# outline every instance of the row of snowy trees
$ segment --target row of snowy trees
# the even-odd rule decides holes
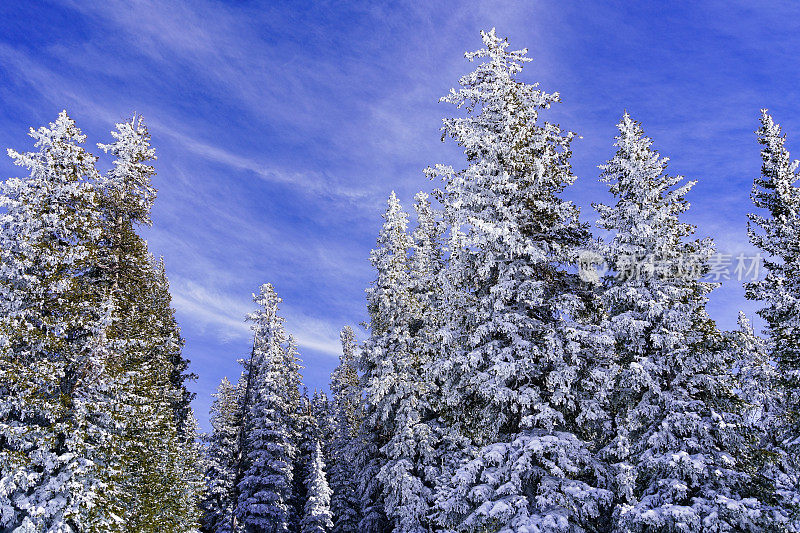
[[[492,31],[483,33],[484,48],[466,57],[479,63],[444,100],[465,111],[461,116],[444,120],[444,132],[463,148],[467,161],[463,171],[437,164],[428,173],[443,182],[434,206],[424,192],[415,196],[415,229],[392,193],[372,261],[377,276],[367,291],[370,336],[359,347],[349,327],[342,332],[343,355],[331,381],[332,401],[311,418],[318,431],[311,440],[299,438],[295,358],[279,326],[255,316],[255,349],[237,388],[223,381],[215,408],[212,450],[228,450],[211,487],[221,487],[212,515],[225,523],[208,530],[376,532],[484,531],[513,532],[798,531],[800,414],[800,201],[798,163],[791,161],[780,129],[763,110],[758,137],[764,166],[751,195],[762,214],[750,216],[749,239],[767,255],[765,279],[745,284],[747,297],[761,302],[767,337],[758,336],[742,313],[737,331],[721,331],[706,312],[713,241],[693,238],[694,228],[682,220],[692,183],[667,173],[667,160],[655,151],[639,124],[626,113],[618,125],[614,157],[599,168],[614,202],[593,205],[608,239],[594,239],[575,206],[561,196],[575,179],[570,165],[572,133],[539,118],[560,97],[519,80],[527,52],[513,50]],[[303,456],[305,484],[306,517],[292,527],[291,460]],[[588,257],[612,267],[604,276],[591,276],[582,264]],[[283,437],[262,453],[277,426]],[[258,523],[253,506],[271,519]],[[259,302],[275,301],[269,288]]]
[[[286,332],[278,312],[280,299],[270,284],[264,284],[253,298],[259,309],[249,316],[254,334],[252,353],[242,363],[243,371],[236,385],[223,378],[215,397],[211,414],[212,431],[207,438],[206,480],[208,488],[202,503],[204,530],[216,532],[282,532],[323,533],[332,527],[330,509],[331,491],[327,478],[323,447],[333,442],[330,433],[333,429],[325,393],[316,393],[310,401],[306,393],[301,395],[301,368],[295,341]]]
[[[85,137],[64,111],[49,126],[29,131],[37,150],[24,153],[8,150],[15,163],[29,172],[27,177],[8,179],[0,185],[0,455],[0,530],[31,532],[128,531],[193,531],[199,522],[198,502],[203,489],[195,424],[190,405],[192,397],[186,387],[188,361],[181,354],[183,342],[174,317],[163,263],[154,259],[136,228],[150,224],[150,211],[157,193],[152,184],[154,154],[147,129],[139,117],[116,125],[112,142],[98,147],[114,158],[112,168],[104,174],[96,169],[97,158],[82,147]]]

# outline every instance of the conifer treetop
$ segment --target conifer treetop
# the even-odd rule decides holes
[[[149,163],[156,159],[155,151],[150,144],[150,135],[141,115],[134,115],[130,120],[116,124],[116,130],[111,132],[114,142],[105,144],[100,142],[97,146],[105,152],[115,156],[113,167],[105,177],[103,185],[119,204],[120,210],[134,224],[152,225],[150,214],[158,190],[152,185],[152,179],[155,174],[155,168]]]

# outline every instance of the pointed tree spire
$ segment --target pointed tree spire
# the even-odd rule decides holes
[[[308,471],[306,479],[306,486],[307,498],[304,508],[304,513],[301,526],[301,533],[326,533],[330,531],[332,526],[332,521],[330,507],[331,490],[326,479],[321,443],[317,441],[308,466]]]
[[[105,193],[109,196],[115,212],[118,217],[117,222],[129,222],[135,225],[152,225],[150,214],[157,192],[152,183],[155,170],[151,163],[156,159],[155,152],[151,145],[150,135],[141,115],[134,115],[129,121],[116,124],[116,131],[111,132],[114,142],[105,144],[99,142],[98,147],[115,157],[112,168],[101,181]]]
[[[432,206],[428,195],[422,191],[415,195],[415,202],[414,206],[417,217],[417,226],[412,234],[413,242],[413,252],[410,269],[416,280],[418,287],[415,289],[419,292],[428,292],[433,291],[437,281],[437,277],[443,266],[443,261],[441,247],[441,241],[443,233],[443,224],[437,218],[437,214]]]
[[[284,320],[277,312],[281,301],[271,284],[264,284],[253,298],[259,309],[248,316],[254,332],[254,345],[250,360],[245,362],[248,384],[244,401],[241,473],[237,482],[238,497],[236,509],[237,525],[249,532],[261,531],[284,532],[289,531],[291,516],[293,461],[297,454],[296,417],[299,407],[299,365],[294,343],[284,330]]]
[[[206,468],[205,476],[207,488],[202,505],[204,513],[203,524],[204,529],[212,533],[229,533],[233,531],[234,515],[236,500],[236,464],[238,457],[238,439],[241,428],[241,404],[243,391],[241,385],[232,385],[226,376],[221,382],[214,397],[210,412],[211,434],[207,437]]]
[[[407,232],[408,217],[393,191],[388,200],[383,224],[378,236],[377,247],[370,253],[370,260],[376,271],[376,279],[367,290],[367,302],[370,319],[370,335],[361,351],[359,364],[364,385],[364,419],[361,425],[360,457],[359,476],[361,482],[362,510],[360,529],[369,530],[380,529],[387,518],[386,480],[379,474],[388,461],[383,448],[391,437],[401,383],[396,370],[408,355],[408,321],[411,304],[409,268],[409,252],[413,243]]]
[[[358,483],[355,465],[362,415],[362,407],[361,403],[362,391],[356,367],[357,361],[357,344],[353,330],[349,325],[342,329],[340,336],[342,347],[339,364],[332,374],[330,388],[333,395],[333,435],[331,446],[329,472],[330,476],[332,525],[331,533],[352,533],[358,531],[359,513]]]
[[[771,357],[768,342],[756,334],[750,321],[744,312],[739,311],[738,329],[727,334],[733,351],[734,369],[740,394],[746,405],[744,421],[749,431],[758,432],[761,446],[772,447],[766,442],[775,443],[776,431],[779,427],[780,408],[783,403],[779,383],[779,374]]]
[[[800,487],[800,462],[796,459],[800,453],[800,246],[800,190],[797,186],[800,162],[791,159],[785,145],[786,137],[766,109],[761,109],[761,126],[757,132],[762,158],[761,175],[755,179],[751,196],[755,206],[761,212],[749,214],[748,233],[752,244],[765,252],[764,267],[766,274],[764,279],[745,284],[746,298],[762,302],[763,307],[757,313],[765,320],[772,360],[777,364],[781,411],[776,430],[772,432],[778,443],[772,450],[779,455],[775,462],[779,471],[775,473],[776,492],[792,517],[794,527],[800,529]]]

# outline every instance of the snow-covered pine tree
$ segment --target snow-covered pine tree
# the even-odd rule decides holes
[[[344,422],[345,434],[351,436],[355,436],[362,421],[361,386],[357,369],[358,359],[358,344],[352,327],[346,326],[340,331],[340,339],[342,346],[339,365],[332,371],[330,389],[333,396],[333,409],[337,427],[340,420]]]
[[[206,467],[206,490],[202,506],[204,512],[203,523],[203,530],[209,533],[233,533],[234,513],[236,502],[236,494],[235,489],[239,436],[241,429],[241,403],[243,391],[241,385],[232,385],[226,377],[221,382],[214,397],[210,413],[211,432],[207,438]]]
[[[300,391],[299,361],[294,343],[284,330],[283,318],[277,315],[280,301],[271,284],[263,284],[254,299],[260,308],[248,317],[253,323],[254,345],[250,359],[245,361],[246,379],[243,419],[241,463],[237,484],[237,502],[236,511],[237,527],[247,533],[282,533],[289,530],[291,517],[293,462],[297,454],[296,433]]]
[[[738,319],[738,329],[727,334],[733,351],[734,369],[740,393],[747,406],[746,424],[754,430],[764,431],[775,426],[781,403],[780,390],[777,385],[778,375],[777,370],[770,357],[769,345],[767,341],[756,334],[750,321],[744,313],[740,311]]]
[[[314,423],[314,440],[320,444],[322,452],[322,458],[326,466],[326,480],[330,486],[330,467],[333,463],[332,458],[332,448],[335,437],[335,423],[331,404],[325,391],[315,390],[311,400],[311,409],[312,419]],[[307,466],[309,462],[308,459],[313,458],[314,450],[312,446],[311,452],[307,457]]]
[[[172,513],[171,520],[167,522],[168,527],[154,527],[150,529],[144,529],[140,531],[164,531],[196,533],[201,523],[202,513],[200,505],[204,490],[203,470],[204,450],[197,437],[200,435],[198,422],[191,410],[188,417],[183,421],[185,434],[176,430],[175,437],[178,444],[175,448],[169,466],[182,480],[183,484],[172,486],[167,494],[171,501],[167,508]],[[183,440],[191,434],[196,437],[189,441]]]
[[[332,518],[330,507],[331,490],[326,479],[325,468],[321,444],[317,441],[308,465],[306,477],[306,488],[307,498],[304,508],[301,533],[328,533],[332,526]]]
[[[770,496],[775,489],[775,480],[781,478],[782,472],[775,465],[776,459],[780,457],[779,449],[780,437],[780,409],[782,401],[776,366],[771,358],[768,342],[756,334],[750,322],[744,313],[740,311],[738,321],[738,329],[725,333],[731,356],[738,395],[745,405],[742,422],[745,430],[750,434],[753,444],[751,452],[755,472],[752,481],[764,501],[780,504]]]
[[[615,477],[615,529],[622,531],[762,531],[760,502],[748,497],[751,479],[746,459],[749,447],[741,427],[740,404],[730,370],[731,363],[718,329],[705,310],[707,295],[715,285],[702,281],[714,249],[710,239],[686,240],[695,229],[678,218],[690,206],[684,198],[695,182],[681,184],[683,178],[665,174],[667,161],[651,148],[652,141],[644,135],[640,125],[625,114],[619,124],[615,156],[601,167],[603,178],[617,202],[612,206],[596,204],[599,226],[614,233],[604,253],[615,274],[609,278],[602,298],[607,317],[604,327],[615,340],[616,386],[611,398],[614,417],[614,436],[602,452]]]
[[[415,194],[414,208],[416,213],[417,225],[412,234],[412,253],[410,265],[411,283],[417,306],[418,326],[421,333],[417,339],[418,348],[425,353],[422,357],[426,366],[432,364],[434,358],[439,355],[440,329],[443,323],[442,312],[444,294],[442,283],[445,262],[443,252],[443,241],[446,225],[441,212],[432,205],[429,195],[423,192]],[[431,390],[429,395],[434,396],[437,391]],[[433,387],[434,383],[428,383],[428,387]]]
[[[783,404],[779,439],[782,445],[775,451],[782,452],[779,461],[782,473],[777,480],[777,488],[793,517],[795,530],[800,530],[800,463],[797,459],[800,454],[800,247],[800,189],[796,184],[800,177],[797,161],[792,161],[785,145],[785,135],[764,108],[761,112],[761,126],[758,132],[758,141],[762,146],[761,154],[762,160],[761,176],[755,179],[751,197],[756,208],[766,210],[768,214],[749,214],[748,232],[751,243],[767,254],[763,264],[766,272],[764,279],[746,284],[746,297],[765,304],[758,312],[766,322],[772,358],[776,361]]]
[[[431,365],[440,352],[438,347],[442,297],[439,278],[443,265],[441,245],[443,225],[427,194],[421,192],[414,196],[417,225],[412,234],[408,281],[410,293],[405,327],[410,335],[403,366],[396,363],[396,378],[405,388],[397,395],[392,437],[384,447],[384,454],[389,460],[382,473],[387,501],[387,513],[394,516],[395,532],[427,531],[431,528],[430,511],[434,486],[441,472],[440,425],[438,420],[436,384],[432,378]]]
[[[190,362],[183,354],[184,341],[175,315],[163,256],[154,261],[151,254],[151,261],[154,278],[152,293],[153,311],[157,321],[153,324],[158,326],[154,331],[154,341],[158,350],[164,354],[164,358],[169,364],[170,371],[169,378],[172,399],[171,404],[180,442],[194,441],[198,435],[188,426],[195,424],[191,403],[196,395],[188,389],[187,383],[194,380],[198,377],[188,369]]]
[[[332,374],[330,387],[333,397],[333,433],[330,449],[329,477],[332,494],[330,503],[333,523],[331,533],[358,533],[360,503],[355,465],[355,459],[361,422],[361,388],[356,366],[357,354],[357,345],[354,333],[350,326],[345,326],[341,332],[342,353],[339,364]]]
[[[305,480],[305,473],[309,458],[313,452],[313,441],[311,436],[316,432],[316,422],[313,417],[312,405],[300,373],[302,367],[297,348],[297,343],[290,333],[287,337],[287,342],[283,366],[284,376],[287,386],[289,403],[295,407],[289,414],[290,437],[295,447],[295,454],[292,466],[292,484],[290,525],[291,531],[299,533],[306,499]]]
[[[96,195],[89,181],[96,180],[95,158],[79,146],[86,138],[64,111],[50,125],[29,131],[38,151],[24,153],[8,150],[16,165],[29,169],[28,177],[7,179],[0,187],[0,204],[4,211],[0,220],[0,530],[14,531],[71,532],[113,529],[115,507],[95,508],[108,488],[101,479],[106,450],[113,438],[114,425],[109,416],[113,379],[108,372],[109,351],[106,336],[110,311],[107,294],[92,284],[90,273],[96,261],[100,225]]]
[[[471,300],[467,279],[469,272],[465,267],[470,250],[465,246],[465,236],[461,228],[466,225],[458,217],[464,216],[459,210],[449,209],[444,212],[444,222],[450,233],[444,241],[443,255],[448,255],[436,279],[439,288],[431,310],[437,315],[432,322],[430,344],[437,352],[431,361],[431,377],[435,387],[433,393],[432,404],[438,420],[439,442],[435,454],[439,459],[439,477],[435,484],[438,499],[443,493],[443,489],[449,487],[456,470],[474,457],[476,448],[472,433],[468,429],[470,424],[463,424],[461,412],[463,408],[450,387],[455,379],[453,362],[461,351],[468,306]],[[433,512],[437,514],[440,501],[436,501]],[[443,191],[437,190],[437,196],[443,201]]]
[[[181,355],[183,343],[172,309],[167,278],[162,259],[156,262],[151,259],[145,242],[136,232],[137,227],[153,225],[150,213],[157,194],[152,182],[155,171],[151,164],[155,157],[149,132],[141,116],[134,116],[130,121],[117,124],[117,130],[111,132],[115,142],[98,146],[115,157],[112,169],[101,179],[101,202],[105,218],[103,239],[105,260],[103,266],[106,279],[124,308],[135,305],[136,293],[131,294],[131,288],[148,280],[152,286],[153,298],[157,300],[153,312],[158,314],[160,331],[156,331],[158,348],[171,365],[170,382],[175,392],[173,407],[179,433],[186,439],[194,439],[195,435],[186,432],[184,426],[192,416],[190,404],[195,395],[186,388],[186,382],[196,377],[187,372],[189,361]]]
[[[423,415],[427,424],[435,425],[436,408],[433,404],[437,401],[438,394],[430,374],[431,366],[440,353],[440,330],[443,324],[442,310],[444,303],[444,292],[442,286],[442,275],[444,264],[442,241],[444,230],[444,223],[441,219],[441,214],[434,209],[426,193],[420,192],[415,196],[415,207],[417,226],[412,234],[412,254],[410,264],[410,280],[415,306],[415,321],[412,325],[416,353],[419,360],[417,364],[424,375],[419,377],[426,382],[420,387],[425,393],[422,397],[426,405]],[[435,463],[440,463],[436,458]]]
[[[328,465],[330,465],[330,459],[331,447],[334,437],[334,420],[330,402],[327,394],[323,391],[315,390],[311,400],[311,412],[314,423],[314,438],[321,443],[323,454],[323,458]]]
[[[420,304],[414,292],[409,254],[414,244],[407,232],[407,217],[393,192],[389,199],[377,247],[371,254],[371,261],[377,272],[376,279],[367,291],[371,333],[361,353],[361,363],[365,393],[365,419],[362,424],[374,449],[371,463],[362,473],[365,487],[373,486],[381,493],[371,504],[380,503],[393,531],[404,532],[425,531],[432,493],[433,479],[426,479],[426,460],[432,456],[431,430],[426,421],[429,409],[426,404],[428,392],[426,367],[418,340],[422,325]],[[361,528],[372,532],[376,526],[365,524]],[[370,519],[370,513],[366,511],[361,521]]]
[[[307,499],[306,488],[307,467],[311,463],[316,445],[317,424],[313,414],[312,401],[309,397],[307,390],[304,386],[296,416],[297,424],[296,432],[297,438],[296,443],[297,451],[293,464],[293,480],[291,510],[291,532],[300,533],[302,526],[302,520]]]
[[[371,533],[377,533],[391,529],[385,512],[383,487],[378,476],[385,462],[381,449],[391,434],[391,430],[385,427],[386,420],[392,415],[392,397],[386,398],[395,389],[391,381],[394,353],[387,353],[382,341],[387,341],[391,337],[407,339],[407,329],[395,329],[398,318],[409,307],[401,308],[399,300],[408,299],[408,253],[411,243],[406,231],[408,220],[393,192],[388,201],[388,206],[378,240],[378,247],[371,252],[370,260],[377,271],[377,278],[367,290],[370,335],[359,354],[358,364],[364,393],[363,406],[363,415],[358,442],[359,449],[356,454],[361,500],[359,530]]]
[[[151,163],[155,158],[147,128],[139,116],[120,124],[112,134],[114,142],[97,146],[114,156],[113,168],[99,182],[102,229],[95,282],[110,291],[114,308],[109,337],[116,353],[114,369],[121,378],[117,394],[116,418],[120,427],[120,435],[115,444],[115,461],[119,461],[119,473],[110,468],[111,477],[108,481],[125,510],[122,517],[127,528],[139,531],[188,531],[195,528],[199,519],[199,499],[202,488],[202,473],[199,467],[199,449],[195,439],[195,425],[190,406],[192,395],[185,386],[187,362],[181,355],[183,341],[176,323],[163,262],[156,262],[148,251],[146,242],[135,232],[138,226],[151,224],[150,212],[156,193],[151,181],[155,171]]]
[[[547,93],[517,78],[527,60],[526,51],[507,51],[508,43],[493,31],[481,32],[485,48],[466,55],[470,61],[483,60],[474,71],[461,78],[460,87],[441,99],[466,110],[466,116],[444,120],[443,134],[451,137],[464,149],[469,167],[460,172],[441,165],[428,172],[445,180],[442,196],[447,222],[451,225],[450,257],[445,295],[447,320],[442,329],[446,354],[435,366],[442,390],[442,418],[449,424],[447,440],[464,449],[462,456],[473,456],[437,492],[438,519],[445,527],[467,531],[559,531],[591,529],[608,497],[589,446],[578,437],[582,424],[589,419],[579,385],[595,364],[590,353],[583,348],[583,332],[578,321],[585,314],[580,278],[568,268],[577,261],[577,248],[588,243],[588,229],[580,223],[577,207],[559,197],[564,188],[575,180],[570,167],[570,142],[575,134],[563,132],[558,125],[539,121],[539,113],[560,100],[557,93]]]

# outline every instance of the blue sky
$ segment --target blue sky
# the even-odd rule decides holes
[[[236,359],[248,353],[249,335],[242,316],[251,309],[250,296],[262,282],[272,282],[281,296],[288,329],[300,342],[307,386],[323,388],[337,361],[339,328],[365,320],[364,289],[372,277],[368,260],[388,194],[394,189],[410,210],[414,192],[434,187],[421,172],[428,164],[461,162],[457,148],[440,142],[440,119],[455,110],[437,102],[470,67],[462,53],[480,47],[479,30],[494,27],[517,48],[527,47],[535,61],[526,67],[522,78],[560,92],[564,101],[545,116],[582,135],[574,144],[574,168],[579,180],[565,195],[582,205],[585,220],[595,219],[589,203],[609,199],[596,167],[611,156],[615,125],[625,109],[642,122],[655,147],[671,159],[670,171],[700,181],[688,198],[693,203],[687,219],[698,225],[698,234],[714,236],[721,253],[747,252],[746,225],[751,183],[761,164],[754,133],[760,107],[768,107],[789,136],[788,147],[800,146],[800,119],[796,107],[800,85],[800,5],[793,2],[588,2],[584,1],[476,2],[271,2],[64,0],[58,2],[7,0],[0,2],[0,146],[30,149],[27,128],[48,123],[65,107],[93,143],[108,140],[113,123],[139,111],[149,125],[158,154],[154,227],[144,231],[153,253],[164,256],[188,356],[197,375],[195,410],[205,428],[211,393],[222,376],[238,376]],[[755,310],[734,279],[713,293],[710,311],[723,327],[733,327],[738,309]],[[0,177],[18,175],[8,159],[0,160]]]

